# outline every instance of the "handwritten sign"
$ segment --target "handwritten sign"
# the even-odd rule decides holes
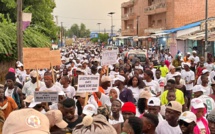
[[[116,50],[106,50],[102,52],[102,55],[101,66],[108,65],[116,64],[117,60],[118,51]]]
[[[99,87],[99,75],[79,75],[78,78],[78,84],[77,91],[80,92],[97,92]]]
[[[24,69],[36,69],[36,67],[39,69],[50,68],[50,49],[48,48],[23,48],[23,59]]]
[[[40,91],[35,91],[34,94],[34,98],[35,102],[58,102],[58,92],[54,92]]]
[[[50,51],[50,62],[52,66],[62,65],[61,64],[61,57],[60,50],[54,50]]]

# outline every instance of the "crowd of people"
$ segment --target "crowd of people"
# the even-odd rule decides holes
[[[23,69],[26,67],[18,60],[15,66],[8,69],[8,73],[5,77],[5,85],[0,85],[0,133],[5,134],[25,133],[40,134],[66,134],[70,133],[75,134],[146,134],[215,134],[215,66],[213,60],[212,55],[208,55],[207,59],[197,57],[197,51],[189,52],[183,57],[181,53],[178,53],[175,58],[168,52],[161,51],[156,62],[152,62],[154,56],[150,56],[150,60],[146,57],[145,63],[141,63],[137,57],[133,56],[119,54],[116,60],[116,64],[107,66],[100,66],[102,58],[101,54],[104,49],[98,46],[73,46],[61,50],[61,58],[62,64],[51,69],[47,68],[38,70]],[[98,91],[93,93],[77,92],[78,75],[97,75],[100,79]],[[34,100],[34,91],[53,91],[58,92],[58,102],[38,102]]]

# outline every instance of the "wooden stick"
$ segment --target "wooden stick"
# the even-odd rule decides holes
[[[55,78],[53,68],[52,64],[50,62],[52,74],[53,79],[53,83],[55,83]]]
[[[87,92],[86,91],[85,101],[85,105],[83,106],[87,105],[89,93]]]
[[[39,88],[39,77],[38,70],[38,66],[36,64],[36,66],[37,78],[36,76],[37,80],[37,88]]]
[[[109,73],[109,67],[108,66],[106,67],[107,71],[107,73],[106,71],[108,77]]]

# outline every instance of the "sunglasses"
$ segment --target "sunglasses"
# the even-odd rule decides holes
[[[178,122],[181,127],[182,125],[186,127],[190,126],[188,125],[190,124],[182,120],[179,120]]]

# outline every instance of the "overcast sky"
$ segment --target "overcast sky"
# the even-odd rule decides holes
[[[121,3],[125,2],[130,0],[55,0],[56,2],[56,7],[53,13],[54,16],[58,16],[58,24],[59,26],[61,21],[63,24],[67,29],[71,27],[72,24],[77,23],[77,24],[84,23],[89,30],[94,31],[98,31],[99,27],[98,27],[97,23],[102,23],[100,26],[101,31],[103,31],[105,27],[106,30],[110,30],[111,24],[111,17],[107,16],[109,12],[116,12],[113,16],[113,20],[114,30],[119,30],[121,27]]]

